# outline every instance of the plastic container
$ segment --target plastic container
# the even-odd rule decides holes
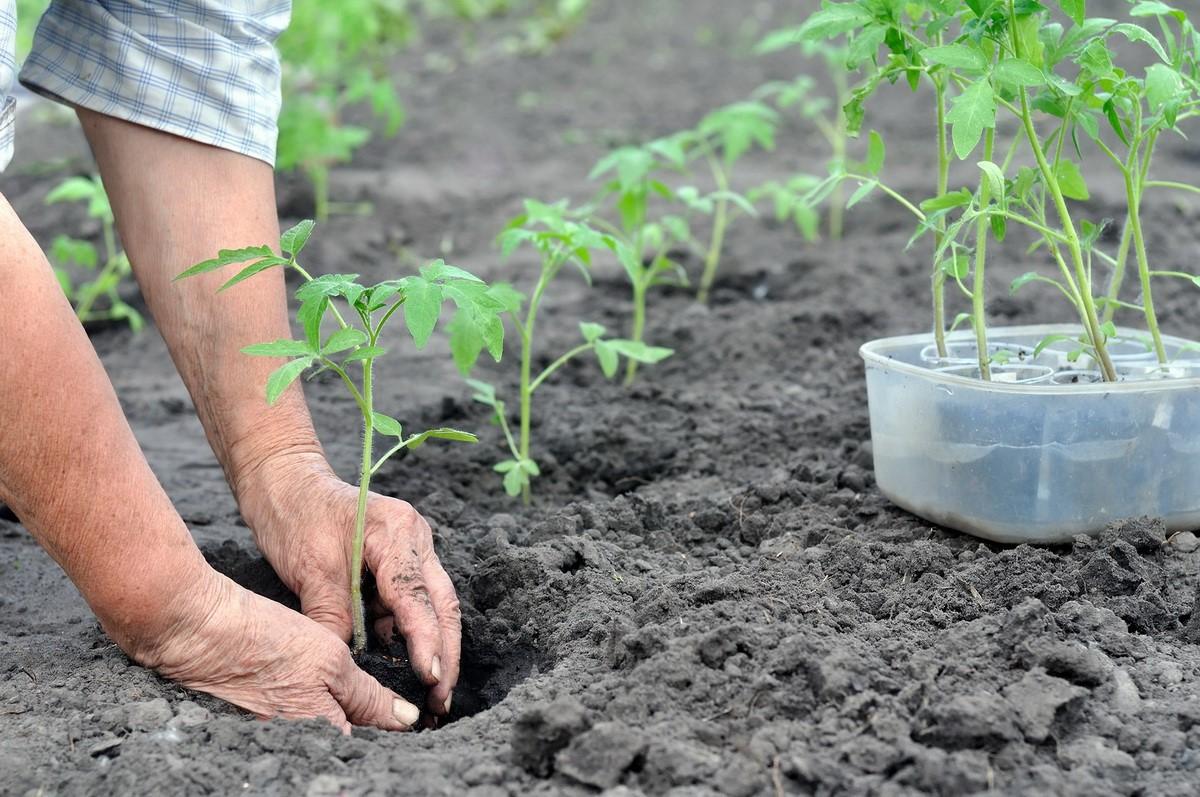
[[[947,335],[951,358],[929,357],[930,334],[881,339],[863,345],[877,484],[890,501],[929,521],[998,542],[1054,543],[1101,530],[1112,521],[1144,515],[1164,518],[1170,530],[1200,529],[1200,359],[1190,342],[1176,338],[1163,338],[1174,365],[1164,374],[1151,353],[1121,346],[1117,384],[1098,381],[1094,363],[1086,356],[1071,364],[1066,358],[1071,344],[1051,346],[1033,358],[1035,345],[1050,334],[1078,334],[1078,326],[1046,325],[991,329],[989,335],[1022,358],[994,368],[993,382],[978,380],[978,368],[962,362],[977,350],[970,329]],[[1120,337],[1135,341],[1145,334],[1123,329]]]

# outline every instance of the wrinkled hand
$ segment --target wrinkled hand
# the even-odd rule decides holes
[[[324,717],[348,734],[351,724],[374,726],[386,730],[409,730],[416,724],[420,710],[391,692],[355,665],[345,644],[330,630],[304,616],[242,588],[211,570],[200,587],[191,586],[175,600],[186,604],[181,621],[142,650],[130,651],[135,659],[181,685],[219,697],[261,717],[305,718]]]
[[[260,548],[283,582],[300,598],[303,613],[345,640],[352,638],[352,622],[349,594],[352,540],[358,489],[336,478],[320,455],[295,455],[285,464],[273,464],[257,476],[258,487],[241,492],[242,510]],[[429,688],[428,709],[435,714],[448,713],[460,666],[461,622],[459,603],[454,587],[435,554],[430,526],[408,503],[372,493],[369,501],[364,546],[364,565],[374,575],[378,596],[367,609],[377,634],[390,642],[397,631],[403,636],[414,672]]]

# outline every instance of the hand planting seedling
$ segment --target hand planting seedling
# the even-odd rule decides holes
[[[374,386],[375,362],[389,353],[379,344],[384,327],[402,310],[406,327],[417,348],[425,346],[437,325],[447,300],[458,308],[449,330],[456,360],[469,367],[485,348],[498,362],[502,356],[504,331],[500,314],[506,309],[484,282],[463,270],[439,260],[422,267],[419,274],[363,286],[354,274],[328,274],[314,277],[296,261],[313,231],[314,222],[305,220],[282,235],[279,247],[284,256],[276,255],[268,245],[221,251],[216,258],[199,263],[175,278],[182,279],[240,264],[242,268],[219,289],[225,290],[261,272],[274,267],[291,268],[305,280],[294,294],[300,305],[295,318],[304,328],[304,338],[256,344],[243,349],[246,354],[287,360],[268,377],[265,399],[271,405],[309,368],[332,372],[340,378],[359,409],[363,428],[357,509],[353,534],[350,594],[353,617],[353,651],[365,651],[366,637],[362,591],[363,547],[368,497],[372,478],[389,459],[402,450],[417,448],[431,438],[476,443],[476,436],[456,429],[437,428],[406,435],[399,420],[376,410]],[[373,452],[376,434],[389,439],[390,445],[378,458]],[[328,337],[322,335],[322,321],[330,315],[338,327]],[[338,310],[339,301],[347,311]],[[358,381],[351,375],[357,369]]]
[[[120,286],[132,272],[128,257],[117,245],[114,217],[103,185],[98,175],[89,178],[73,177],[66,180],[50,192],[45,199],[47,204],[62,202],[86,202],[88,216],[101,224],[104,248],[100,251],[90,242],[61,234],[53,240],[49,252],[59,283],[81,322],[125,321],[135,333],[144,327],[143,317],[120,297]],[[96,273],[93,278],[77,281],[79,270]]]
[[[540,475],[540,468],[531,453],[532,400],[535,392],[547,379],[571,360],[591,352],[595,355],[605,376],[612,378],[618,373],[621,357],[647,364],[659,362],[674,353],[669,349],[648,346],[638,341],[607,338],[605,327],[594,323],[580,323],[583,342],[555,359],[535,375],[533,346],[536,339],[536,322],[541,303],[549,286],[566,265],[574,266],[589,283],[593,253],[601,249],[614,249],[618,242],[583,223],[572,219],[565,202],[552,205],[526,200],[524,213],[514,219],[500,237],[502,250],[506,258],[522,245],[531,245],[541,256],[539,276],[529,298],[508,286],[492,294],[500,298],[520,338],[521,356],[518,394],[519,406],[519,428],[515,437],[509,424],[506,407],[493,386],[478,380],[468,380],[475,391],[474,399],[492,408],[495,422],[502,431],[511,456],[494,467],[502,475],[505,490],[511,497],[522,496],[527,503],[531,497],[531,479]],[[461,364],[469,371],[471,359],[466,357]]]
[[[1153,306],[1151,281],[1154,276],[1192,278],[1184,272],[1152,270],[1146,254],[1139,207],[1144,190],[1157,184],[1147,178],[1157,137],[1196,113],[1196,35],[1185,15],[1161,3],[1134,2],[1131,13],[1136,17],[1157,16],[1166,44],[1140,25],[1086,17],[1082,1],[1063,0],[1058,4],[1070,24],[1057,22],[1043,5],[1031,0],[969,0],[962,6],[933,1],[911,4],[906,14],[894,18],[861,0],[851,3],[831,3],[804,23],[802,35],[816,39],[845,36],[848,47],[872,50],[886,46],[890,55],[856,90],[846,113],[853,129],[861,121],[865,102],[883,82],[905,79],[915,87],[923,77],[934,82],[939,144],[938,194],[918,207],[901,200],[919,219],[918,237],[931,230],[935,236],[935,337],[939,354],[946,356],[943,294],[938,287],[953,279],[971,300],[981,376],[988,378],[991,359],[983,314],[988,236],[1003,242],[1010,222],[1032,230],[1058,270],[1055,278],[1032,272],[1014,282],[1013,290],[1036,281],[1054,286],[1073,303],[1083,328],[1079,351],[1090,355],[1108,382],[1118,378],[1106,345],[1117,333],[1109,315],[1101,319],[1098,307],[1131,307],[1143,312],[1159,362],[1167,361]],[[1096,247],[1103,225],[1080,219],[1069,202],[1088,199],[1087,176],[1079,145],[1082,132],[1120,169],[1127,192],[1127,237],[1115,259]],[[1146,46],[1158,59],[1139,78],[1118,67],[1109,41],[1115,37]],[[948,191],[945,175],[950,150],[960,159],[979,158],[979,189]],[[1140,306],[1119,301],[1120,277],[1131,245],[1137,259],[1143,299]],[[1019,124],[1000,161],[995,158],[997,115],[1003,109]],[[809,195],[812,202],[824,199],[835,182],[851,178],[867,189],[884,186],[871,176],[848,172],[832,177]],[[1095,260],[1115,267],[1111,294],[1099,297],[1093,272]],[[1013,170],[1015,157],[1025,151],[1034,165]],[[1035,111],[1049,120],[1048,131],[1039,130]],[[971,289],[961,281],[971,274]],[[1162,182],[1163,187],[1190,188]]]
[[[632,292],[632,319],[629,339],[637,343],[643,342],[646,319],[647,294],[651,288],[661,285],[687,285],[687,275],[682,266],[670,256],[671,247],[679,244],[699,248],[692,235],[687,214],[666,213],[652,221],[650,217],[650,202],[653,197],[692,206],[702,201],[695,189],[682,189],[682,197],[659,176],[667,170],[682,172],[686,169],[691,133],[656,140],[642,147],[622,147],[601,159],[592,170],[589,179],[605,179],[599,198],[576,214],[591,226],[605,230],[610,234],[616,255],[630,281]],[[625,385],[632,385],[639,361],[630,357],[626,366]],[[606,210],[620,220],[616,224],[609,222],[600,212]]]

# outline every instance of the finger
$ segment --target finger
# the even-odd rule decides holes
[[[352,635],[352,620],[347,592],[343,585],[337,585],[327,580],[316,580],[311,586],[307,585],[300,590],[301,608],[303,614],[335,633],[342,641],[348,642]]]
[[[457,684],[461,663],[461,608],[454,586],[444,569],[436,558],[432,557],[424,564],[425,581],[441,631],[442,659],[441,663],[442,677],[430,692],[428,705],[433,712],[439,714],[449,714],[453,690]]]
[[[345,735],[350,735],[352,726],[341,706],[330,695],[326,694],[321,698],[321,704],[318,708],[315,716],[322,717],[328,720],[331,724]]]
[[[409,730],[417,724],[420,716],[419,709],[384,687],[372,677],[357,667],[347,651],[343,657],[337,677],[329,685],[330,692],[345,713],[346,718],[353,724],[377,727],[384,730],[399,731]]]
[[[434,686],[444,677],[442,659],[443,654],[441,628],[429,594],[416,552],[409,551],[402,554],[392,554],[382,576],[377,575],[377,587],[384,604],[391,609],[397,627],[405,639],[408,654],[413,670],[425,685]]]

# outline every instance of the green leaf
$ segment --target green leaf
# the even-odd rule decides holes
[[[846,202],[846,209],[852,208],[868,196],[878,185],[878,181],[872,180],[861,183]]]
[[[1086,182],[1078,165],[1071,160],[1062,159],[1055,168],[1055,177],[1064,196],[1070,199],[1085,201],[1091,197]]]
[[[305,337],[312,349],[319,349],[321,322],[329,306],[329,299],[325,297],[318,297],[302,303],[297,313],[297,319],[302,325],[305,331]]]
[[[754,52],[759,55],[769,54],[800,44],[803,40],[803,29],[799,27],[790,27],[771,32],[756,45]]]
[[[253,356],[280,357],[294,357],[313,356],[315,353],[308,342],[282,339],[273,342],[250,345],[241,349],[242,353]]]
[[[955,152],[959,158],[965,160],[977,146],[984,133],[985,129],[994,128],[996,121],[996,103],[993,89],[989,80],[980,80],[966,88],[954,101],[953,106],[946,116],[947,121],[952,125],[952,135]]]
[[[232,278],[225,282],[217,291],[222,292],[239,283],[263,271],[276,266],[285,265],[289,264],[288,260],[272,255],[247,266]]]
[[[1082,25],[1086,17],[1086,0],[1059,0],[1059,5],[1063,12],[1077,25]]]
[[[269,405],[273,405],[284,391],[302,374],[304,370],[311,366],[314,360],[312,356],[308,356],[288,362],[271,373],[266,383],[266,397]]]
[[[173,280],[178,280],[217,270],[229,265],[245,263],[253,259],[275,257],[273,252],[268,245],[262,245],[235,249],[228,249],[220,250],[217,257],[204,261],[193,266],[176,276]]]
[[[928,63],[945,65],[955,69],[964,69],[978,71],[982,71],[987,68],[988,60],[978,47],[961,44],[952,44],[948,45],[929,47],[920,51],[920,57]]]
[[[1163,62],[1170,63],[1171,59],[1156,37],[1143,27],[1132,23],[1121,23],[1110,27],[1110,34],[1120,34],[1130,41],[1144,44],[1152,49]]]
[[[1183,92],[1183,80],[1181,75],[1173,68],[1165,64],[1153,64],[1146,69],[1145,85],[1147,102],[1151,111],[1157,113],[1180,96]]]
[[[82,201],[90,201],[95,195],[99,187],[98,180],[77,176],[66,179],[49,192],[44,200],[47,205],[61,202]]]
[[[411,277],[404,280],[405,303],[403,309],[406,325],[417,348],[423,348],[428,341],[440,317],[443,300],[442,288],[419,277]]]
[[[1033,282],[1041,281],[1048,279],[1037,272],[1027,272],[1012,281],[1010,285],[1010,294],[1015,294],[1027,285]]]
[[[516,497],[520,495],[529,481],[528,475],[521,468],[514,468],[504,474],[503,485],[506,493],[511,497]]]
[[[809,17],[798,30],[802,38],[809,41],[819,41],[850,32],[872,21],[872,16],[870,12],[854,3],[842,3],[838,4],[829,4]]]
[[[620,339],[606,341],[607,345],[617,353],[640,363],[651,364],[659,362],[669,357],[675,352],[671,349],[649,346],[642,342]]]
[[[322,348],[322,353],[326,356],[344,351],[365,344],[368,340],[367,334],[355,327],[343,327],[332,333]]]
[[[356,350],[342,360],[343,365],[354,362],[372,359],[385,355],[387,351],[385,348],[376,346],[366,346]]]
[[[1005,189],[1006,181],[1003,173],[1000,167],[995,163],[988,161],[980,161],[977,165],[984,172],[992,199],[1002,206],[1005,204]]]
[[[464,380],[468,386],[476,392],[472,396],[473,400],[493,407],[497,404],[495,387],[490,384],[479,380],[469,378]]]
[[[290,255],[294,258],[300,253],[306,244],[315,226],[315,222],[311,220],[303,220],[283,233],[280,240],[281,251]]]
[[[405,445],[409,448],[418,448],[430,439],[438,439],[475,444],[479,442],[477,436],[467,432],[445,427],[441,427],[424,431],[409,438]]]
[[[869,134],[868,149],[868,154],[865,163],[867,173],[873,176],[878,176],[884,165],[886,157],[886,146],[883,138],[877,131],[871,130]]]
[[[1107,338],[1115,338],[1118,334],[1117,328],[1113,322],[1109,321],[1101,325],[1100,330],[1107,340]]]
[[[379,433],[386,436],[392,436],[398,438],[402,436],[402,425],[394,418],[385,414],[372,411],[371,416],[373,428]]]
[[[949,277],[959,279],[964,279],[970,274],[971,268],[970,258],[964,254],[956,254],[949,258],[942,260],[939,266],[940,270]]]
[[[973,198],[972,193],[965,189],[959,189],[925,201],[920,204],[920,208],[924,213],[929,214],[952,209],[969,205]]]
[[[998,63],[993,71],[993,78],[1003,86],[1016,89],[1043,85],[1047,82],[1045,76],[1041,70],[1022,60],[1013,58],[1006,58]]]
[[[610,379],[615,376],[619,368],[619,356],[616,350],[611,346],[610,342],[601,340],[595,342],[594,349],[602,371],[605,376]]]
[[[601,338],[606,332],[606,328],[602,325],[596,323],[586,322],[580,322],[579,327],[583,337],[588,343],[593,342]]]
[[[1049,346],[1055,343],[1065,341],[1076,342],[1075,338],[1069,335],[1059,334],[1053,334],[1045,337],[1036,345],[1033,354],[1034,358],[1038,356]]]

